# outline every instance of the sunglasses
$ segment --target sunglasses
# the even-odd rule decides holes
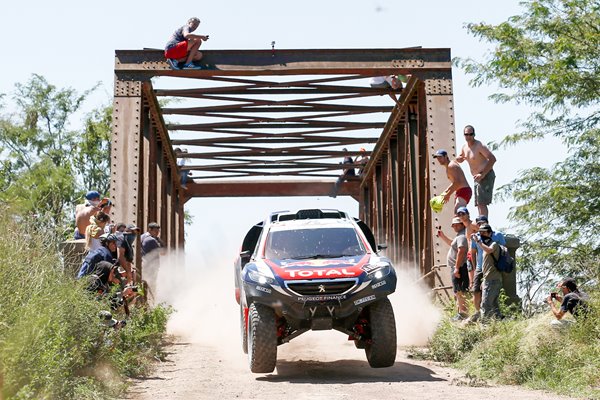
[[[455,215],[460,216],[467,215],[464,213],[458,213]]]
[[[472,133],[464,133],[464,136],[473,136],[476,134]]]

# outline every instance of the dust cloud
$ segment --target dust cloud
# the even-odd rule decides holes
[[[168,333],[176,335],[187,341],[209,347],[221,357],[241,363],[246,363],[246,356],[242,353],[240,336],[239,307],[234,298],[234,260],[239,244],[232,243],[224,245],[221,240],[219,246],[202,248],[189,246],[185,255],[174,253],[161,257],[159,271],[145,270],[145,275],[156,282],[152,294],[155,303],[165,303],[171,305],[176,310],[168,322]],[[397,267],[398,281],[396,292],[390,296],[396,317],[398,346],[423,346],[434,331],[442,313],[431,301],[429,295],[430,289],[417,283],[418,276],[408,271],[414,269],[402,266]],[[352,342],[347,341],[347,335],[336,332],[308,332],[280,347],[280,356],[290,360],[306,359],[306,357],[322,361],[348,356],[361,357],[356,351]],[[215,237],[219,236],[219,232],[215,232]]]

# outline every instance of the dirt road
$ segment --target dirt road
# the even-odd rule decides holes
[[[168,347],[169,354],[166,361],[158,365],[155,373],[146,379],[134,381],[127,398],[132,400],[219,399],[290,399],[299,400],[394,399],[447,399],[478,400],[495,398],[514,399],[567,399],[552,394],[507,386],[489,386],[482,382],[473,382],[457,371],[431,363],[408,358],[405,352],[400,352],[395,365],[391,368],[371,369],[367,363],[363,351],[355,349],[351,342],[345,342],[345,336],[336,332],[310,332],[279,348],[277,369],[271,374],[253,374],[249,372],[245,357],[238,342],[231,343],[232,351],[222,352],[218,347],[180,341],[176,341]]]
[[[239,334],[239,306],[234,302],[231,265],[220,265],[217,258],[203,255],[192,259],[201,269],[188,274],[184,280],[169,272],[177,267],[178,260],[161,259],[155,301],[171,304],[176,311],[170,320],[168,330],[176,339],[167,349],[168,355],[166,361],[157,365],[155,372],[145,379],[132,382],[127,398],[132,400],[245,399],[326,400],[373,399],[443,399],[480,400],[494,398],[511,399],[557,399],[562,398],[551,394],[512,387],[488,386],[481,382],[473,382],[457,371],[431,363],[408,358],[405,352],[399,351],[395,366],[389,368],[373,369],[369,367],[363,350],[356,349],[346,336],[336,331],[308,332],[279,347],[277,369],[271,374],[252,374],[249,370],[246,355],[242,352]],[[428,295],[429,289],[409,284],[415,277],[399,275],[399,280],[404,282],[402,296],[395,294],[391,298],[395,311],[399,345],[423,345],[435,329],[440,317],[440,309],[430,303]]]

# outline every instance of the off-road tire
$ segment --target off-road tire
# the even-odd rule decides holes
[[[248,323],[248,354],[250,369],[253,373],[267,373],[271,372],[275,369],[277,358],[277,333],[275,313],[273,309],[262,304],[252,303],[249,308]]]
[[[385,298],[369,306],[369,325],[371,333],[371,341],[366,344],[365,351],[369,365],[374,368],[381,368],[393,366],[396,356],[397,346],[396,329],[393,309],[389,299]]]
[[[357,349],[365,349],[366,345],[365,341],[359,340],[354,340],[354,344]]]
[[[242,349],[245,355],[246,354],[248,353],[248,333],[246,327],[246,323],[244,315],[244,307],[243,303],[240,303],[240,327],[241,339]]]

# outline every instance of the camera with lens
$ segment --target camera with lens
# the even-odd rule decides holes
[[[555,292],[551,292],[550,295],[551,299],[556,299],[557,297],[557,293]]]

